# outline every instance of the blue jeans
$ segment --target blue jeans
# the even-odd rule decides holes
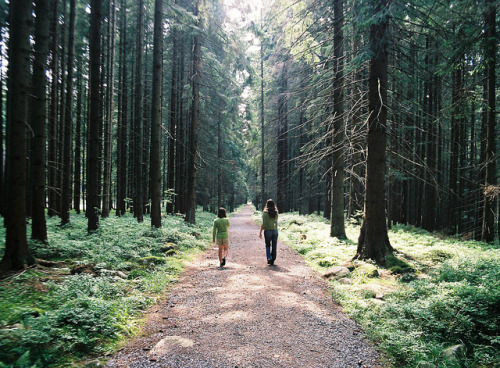
[[[278,230],[264,230],[264,234],[266,250],[266,255],[268,260],[272,260],[274,262],[276,258],[277,252],[277,248]]]

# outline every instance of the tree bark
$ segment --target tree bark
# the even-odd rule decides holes
[[[47,79],[46,72],[48,68],[47,61],[49,52],[50,4],[50,0],[36,0],[35,5],[36,20],[35,27],[35,40],[32,85],[32,105],[31,126],[33,131],[33,135],[31,151],[31,173],[32,195],[32,230],[31,239],[47,242],[47,231],[45,215],[46,197],[46,167],[45,163],[46,155],[46,133],[47,109],[46,104],[47,100],[46,93]]]
[[[334,131],[332,161],[332,187],[331,191],[332,195],[331,200],[330,236],[342,239],[346,239],[345,229],[344,208],[344,143],[345,139],[344,132],[344,114],[343,103],[344,96],[343,92],[344,88],[343,42],[344,44],[343,29],[344,18],[343,11],[343,0],[335,0],[334,5],[334,63],[335,67],[334,71],[333,92],[333,127]]]
[[[112,149],[114,102],[115,63],[115,53],[116,47],[115,43],[116,25],[116,5],[115,0],[108,1],[108,22],[107,47],[106,100],[106,118],[104,132],[104,154],[103,189],[102,218],[109,217],[110,211],[112,207]]]
[[[102,124],[101,100],[101,71],[100,67],[101,63],[101,30],[102,8],[102,0],[91,0],[90,28],[89,47],[90,68],[89,72],[90,86],[89,107],[87,169],[87,205],[86,212],[88,220],[88,231],[91,232],[97,230],[99,226],[98,208],[99,206],[98,190],[99,186],[98,180],[100,171],[98,167],[100,147],[99,131]]]
[[[361,113],[363,102],[361,91],[363,87],[361,72],[361,68],[357,67],[353,72],[353,79],[351,96],[352,104],[352,120],[350,123],[350,141],[352,142],[350,148],[350,162],[349,166],[350,174],[350,183],[348,209],[347,213],[350,218],[363,210],[364,188],[363,178],[365,177],[364,165],[365,160],[363,152],[364,148],[360,141],[359,137],[362,130],[363,124],[361,117]],[[355,36],[352,47],[352,52],[354,56],[359,53],[361,41],[359,36]]]
[[[495,103],[496,63],[497,40],[496,33],[496,8],[494,0],[488,0],[486,17],[485,21],[486,25],[486,33],[485,31],[486,43],[485,57],[487,65],[487,99],[486,154],[486,173],[485,177],[483,218],[482,233],[482,241],[494,242],[494,225],[497,204],[496,206],[497,197],[491,194],[491,189],[497,186],[496,169],[496,149],[495,140],[496,136],[495,131],[496,126],[495,119]],[[499,225],[499,237],[500,235],[500,223]]]
[[[196,223],[195,215],[196,209],[196,194],[197,172],[196,164],[197,162],[198,140],[198,133],[200,106],[200,77],[202,65],[201,60],[201,35],[198,30],[194,37],[193,57],[192,78],[192,102],[192,117],[189,147],[188,176],[188,192],[186,210],[186,222],[193,224]],[[201,4],[201,0],[198,0],[194,10],[194,16],[199,18],[199,8]],[[198,28],[202,27],[201,18],[198,22]]]
[[[59,194],[57,190],[57,161],[58,109],[58,97],[59,63],[58,30],[59,26],[58,15],[58,0],[51,0],[52,11],[51,12],[51,73],[50,102],[48,137],[48,215],[52,217],[58,214],[57,209],[57,198]]]
[[[260,110],[261,132],[261,205],[264,205],[266,202],[266,183],[265,179],[266,175],[265,164],[265,121],[264,86],[264,65],[263,46],[263,39],[261,39],[260,52]]]
[[[30,47],[30,29],[32,0],[18,0],[10,3],[10,29],[8,83],[7,128],[6,174],[6,202],[5,225],[6,229],[5,252],[0,265],[0,274],[13,270],[22,269],[27,265],[31,265],[36,262],[29,250],[27,243],[26,227],[26,134],[28,99]]]
[[[385,257],[387,253],[393,251],[389,241],[386,222],[385,199],[386,142],[387,96],[388,54],[390,38],[388,29],[389,17],[387,11],[390,0],[382,0],[375,2],[373,15],[379,21],[370,27],[370,44],[372,56],[370,60],[368,107],[367,162],[365,201],[365,211],[358,241],[356,259],[372,259],[378,264],[385,264]]]
[[[82,62],[80,58],[77,68],[77,84],[76,88],[77,92],[76,111],[75,143],[74,160],[74,183],[73,206],[77,214],[80,214],[82,179],[82,113],[83,103],[82,103],[84,91],[82,87]]]
[[[3,113],[0,113],[0,215],[5,216],[4,209],[5,193],[4,186],[5,188],[4,179],[4,121],[4,117]],[[3,112],[4,110],[3,97],[3,93],[4,75],[3,70],[0,70],[0,111]],[[0,62],[3,61],[3,52],[2,48],[3,42],[3,38],[0,31]]]
[[[277,205],[281,212],[288,212],[289,208],[288,203],[287,184],[288,180],[288,131],[287,86],[288,79],[287,70],[287,61],[283,61],[281,66],[280,85],[280,90],[278,98],[278,126],[277,149]]]
[[[121,0],[120,6],[121,10],[120,43],[120,55],[119,66],[120,84],[118,94],[118,112],[117,153],[117,183],[116,206],[116,212],[117,216],[125,215],[126,210],[126,204],[125,200],[127,191],[127,140],[128,124],[127,113],[128,109],[127,86],[127,74],[126,51],[127,42],[126,21],[126,10],[124,0]]]
[[[61,213],[61,224],[63,225],[69,223],[70,221],[69,213],[71,204],[71,197],[72,193],[71,188],[71,176],[72,172],[71,165],[72,140],[73,130],[72,126],[73,112],[73,76],[74,54],[75,13],[75,0],[71,0],[70,4],[68,50],[67,76],[65,112],[64,131],[64,149],[62,171],[62,190]]]
[[[162,78],[163,70],[162,63],[163,41],[163,0],[155,0],[154,25],[153,56],[153,70],[152,93],[151,126],[151,144],[150,167],[150,183],[151,205],[151,225],[157,228],[161,228],[161,118],[162,96]]]
[[[170,191],[175,190],[176,172],[176,150],[177,130],[179,111],[178,112],[179,105],[178,100],[179,96],[178,89],[179,89],[178,82],[179,55],[178,50],[179,46],[178,31],[176,26],[172,26],[172,67],[171,84],[170,107],[170,125],[168,141],[168,179],[167,187]],[[167,205],[166,211],[171,214],[174,213],[175,208],[176,196],[172,195]]]
[[[136,46],[136,59],[135,92],[135,111],[134,134],[134,149],[135,153],[134,174],[135,191],[134,192],[134,215],[139,223],[143,221],[143,133],[143,93],[144,89],[143,82],[144,26],[144,0],[139,0],[138,5],[137,27]]]
[[[451,147],[449,183],[450,193],[448,219],[448,229],[450,234],[452,235],[456,234],[458,226],[458,203],[459,199],[458,192],[458,184],[459,176],[458,172],[459,168],[458,166],[460,149],[459,133],[460,125],[460,106],[463,101],[463,91],[462,70],[460,64],[456,69],[453,75],[452,105],[454,106],[451,119]]]

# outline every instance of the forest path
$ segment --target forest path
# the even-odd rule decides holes
[[[252,207],[246,206],[243,210],[231,217],[229,256],[225,268],[219,268],[216,248],[212,247],[188,267],[178,282],[168,294],[165,300],[150,311],[142,336],[134,340],[108,361],[106,367],[169,367],[174,368],[201,367],[238,368],[251,367],[315,367],[381,367],[377,353],[363,337],[361,329],[341,312],[340,308],[333,303],[326,283],[292,250],[279,242],[276,263],[272,266],[267,265],[264,242],[258,238],[259,228],[252,219]]]

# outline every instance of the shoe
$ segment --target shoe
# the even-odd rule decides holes
[[[227,259],[223,258],[221,264],[221,266],[225,266],[226,260]]]
[[[270,265],[274,265],[274,260],[270,260]]]
[[[271,265],[272,263],[272,259],[268,259],[267,262],[267,264]]]

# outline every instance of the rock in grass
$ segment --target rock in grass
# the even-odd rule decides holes
[[[338,282],[342,284],[352,284],[352,280],[348,278],[345,277],[343,278],[338,279]]]
[[[356,268],[355,264],[351,261],[347,261],[343,263],[340,265],[347,268],[352,272]]]
[[[345,267],[339,266],[336,266],[329,268],[322,276],[328,279],[338,279],[343,278],[349,275],[350,273],[349,269]]]
[[[369,278],[374,278],[379,276],[379,274],[376,266],[373,265],[368,263],[366,263],[361,265],[354,271],[355,273],[365,276]]]
[[[102,363],[100,361],[96,359],[97,360],[92,360],[86,363],[85,362],[84,368],[98,368],[103,367]]]

